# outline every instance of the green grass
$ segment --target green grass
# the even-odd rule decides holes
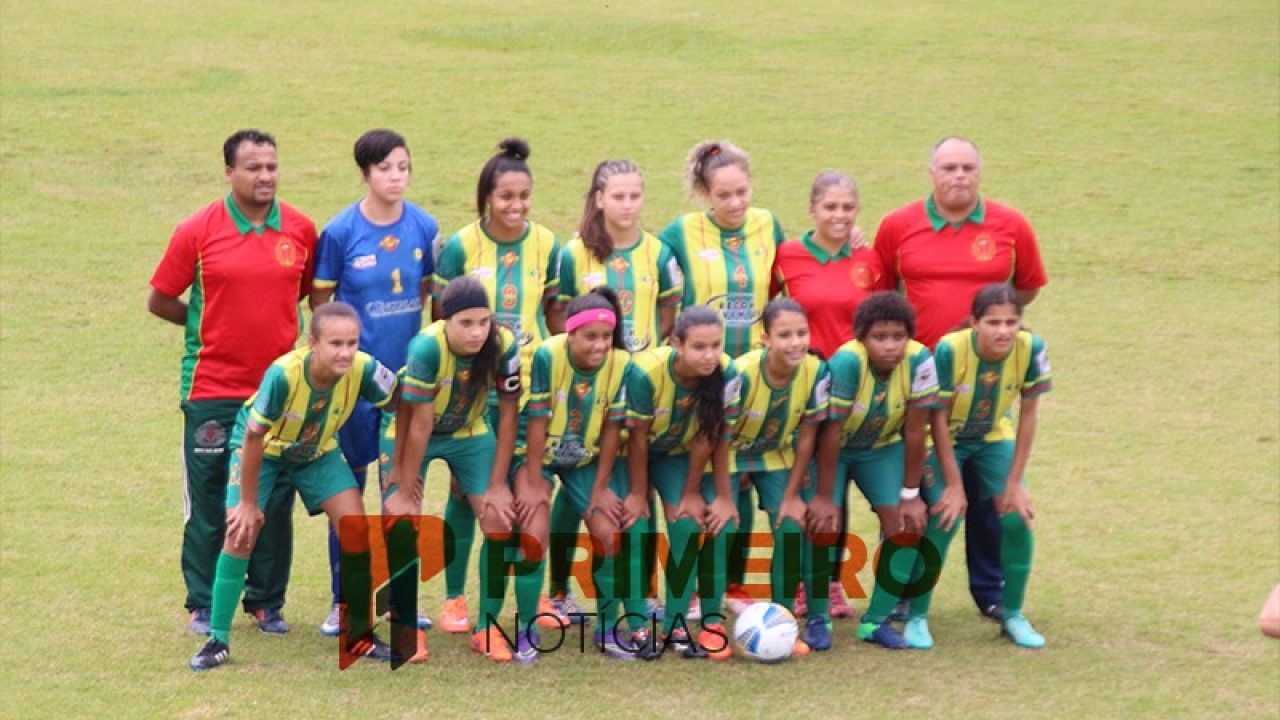
[[[440,2],[418,9],[399,3],[5,2],[0,3],[0,408],[0,691],[3,716],[170,717],[314,716],[335,712],[396,716],[585,716],[816,717],[846,711],[885,717],[1262,717],[1280,714],[1280,643],[1260,638],[1254,620],[1265,591],[1280,578],[1280,207],[1280,13],[1273,2],[894,3],[634,3]],[[313,632],[326,609],[322,522],[299,520],[287,639],[260,637],[237,618],[235,663],[209,676],[184,670],[199,642],[184,632],[178,554],[181,520],[177,380],[180,333],[144,312],[147,281],[175,224],[224,191],[219,144],[232,129],[253,124],[278,134],[284,197],[322,223],[362,192],[349,147],[366,128],[392,126],[410,138],[416,169],[412,195],[452,230],[470,220],[476,172],[504,134],[529,137],[537,186],[534,217],[567,236],[574,225],[590,168],[603,157],[630,156],[647,170],[650,228],[692,207],[679,189],[684,153],[697,139],[728,136],[752,152],[757,205],[775,210],[791,232],[805,228],[808,182],[819,169],[841,167],[859,178],[868,233],[888,210],[926,193],[925,154],[934,138],[956,132],[975,137],[985,155],[985,194],[1023,209],[1038,231],[1051,281],[1028,317],[1053,348],[1057,390],[1045,402],[1032,470],[1038,547],[1028,609],[1051,643],[1038,655],[1015,651],[972,611],[958,563],[944,577],[934,612],[935,652],[893,655],[856,644],[850,623],[839,623],[834,652],[781,666],[659,664],[618,666],[593,657],[556,653],[534,668],[495,668],[468,653],[463,639],[432,634],[432,663],[394,673],[366,666],[338,674],[332,645]],[[875,537],[869,513],[855,523],[863,538]],[[438,580],[423,589],[433,610],[442,591]]]

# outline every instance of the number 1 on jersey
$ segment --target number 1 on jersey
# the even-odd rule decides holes
[[[393,286],[392,289],[393,294],[403,294],[403,287],[401,281],[401,270],[397,268],[391,271],[391,278]]]

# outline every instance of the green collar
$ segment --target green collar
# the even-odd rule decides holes
[[[819,263],[825,265],[837,260],[851,257],[850,245],[846,242],[840,250],[833,254],[829,253],[815,242],[811,239],[815,231],[811,229],[802,236],[802,243],[809,252]]]
[[[939,232],[948,224],[958,228],[966,222],[971,222],[977,224],[983,223],[985,218],[985,205],[980,196],[974,210],[963,220],[956,222],[951,222],[941,216],[937,211],[932,193],[926,200],[925,208],[932,227],[935,232]]]
[[[270,228],[278,232],[281,231],[281,223],[279,205],[276,199],[272,200],[271,206],[264,223],[260,226],[256,226],[249,221],[234,202],[229,192],[224,201],[227,210],[241,235],[246,235],[251,232],[255,232],[260,235],[264,233],[266,228]]]

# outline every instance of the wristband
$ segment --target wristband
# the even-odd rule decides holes
[[[918,498],[920,493],[920,487],[909,488],[905,487],[900,492],[900,500],[912,500]]]

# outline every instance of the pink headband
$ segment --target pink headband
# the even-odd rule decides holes
[[[585,325],[595,322],[605,322],[612,330],[616,325],[616,316],[612,311],[604,309],[597,309],[580,312],[567,319],[565,327],[567,332],[572,332],[580,328]]]

